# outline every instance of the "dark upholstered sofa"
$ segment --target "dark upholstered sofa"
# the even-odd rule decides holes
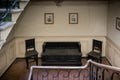
[[[75,65],[79,65],[83,64],[81,62],[81,57],[82,55],[81,50],[81,46],[79,42],[44,42],[43,46],[42,57],[42,65],[70,65],[70,66]]]

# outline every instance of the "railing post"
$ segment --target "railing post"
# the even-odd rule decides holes
[[[98,80],[98,67],[96,65],[96,75],[95,73],[96,77],[96,80]]]
[[[0,0],[0,9],[2,6],[2,0]]]
[[[6,0],[6,4],[5,2],[6,6],[6,9],[10,8],[9,7],[9,0]]]
[[[31,80],[33,80],[33,75],[32,73]]]
[[[91,62],[89,66],[90,66],[89,77],[90,75],[90,80],[92,80],[92,65]]]
[[[104,80],[104,69],[102,72],[102,80]]]

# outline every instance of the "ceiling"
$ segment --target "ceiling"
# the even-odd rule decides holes
[[[33,1],[54,1],[58,2],[65,1],[110,1],[108,0],[30,0]]]
[[[56,4],[57,6],[57,4],[60,5],[58,4],[64,1],[108,1],[110,3],[116,2],[120,2],[120,0],[29,0],[32,1],[54,1]]]

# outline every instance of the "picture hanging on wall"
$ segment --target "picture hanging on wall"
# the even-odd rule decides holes
[[[47,24],[54,24],[54,13],[44,13],[44,23]]]
[[[78,13],[69,13],[69,24],[78,24]]]
[[[116,17],[116,29],[119,30],[120,30],[120,17]]]

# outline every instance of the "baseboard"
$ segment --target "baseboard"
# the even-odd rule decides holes
[[[1,77],[5,75],[5,74],[10,68],[14,63],[16,60],[16,58],[10,65],[3,73],[0,77],[1,78],[3,78]]]
[[[105,58],[111,66],[112,66],[112,65],[108,59],[107,58],[106,56]]]
[[[25,59],[25,57],[17,57],[16,59],[18,60],[19,59]],[[38,57],[38,59],[41,59],[41,57]]]

